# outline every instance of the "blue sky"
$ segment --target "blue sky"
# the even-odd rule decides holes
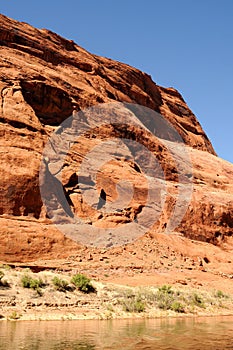
[[[37,28],[47,28],[73,40],[91,52],[130,64],[150,74],[155,82],[166,87],[173,86],[179,90],[190,107],[198,118],[219,156],[233,163],[233,121],[232,117],[233,103],[233,0],[133,0],[101,0],[97,1],[93,0],[56,0],[0,0],[0,12],[15,19],[29,23]]]

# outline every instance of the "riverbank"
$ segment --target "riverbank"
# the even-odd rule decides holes
[[[36,273],[29,268],[18,267],[12,268],[8,265],[3,264],[0,269],[2,275],[0,289],[0,319],[5,320],[63,320],[86,319],[149,318],[163,317],[192,316],[233,315],[233,296],[218,289],[195,288],[188,285],[178,285],[160,284],[135,286],[94,280],[89,281],[84,279],[92,288],[87,290],[78,287],[72,282],[74,276],[77,276],[77,270],[73,269],[66,271],[48,269]]]
[[[153,239],[147,235],[131,245],[113,248],[111,250],[83,247],[75,254],[66,252],[67,258],[54,258],[54,260],[37,260],[17,262],[0,262],[0,270],[3,274],[0,287],[0,319],[5,320],[57,320],[82,319],[146,318],[187,316],[194,316],[233,315],[233,274],[232,263],[233,243],[219,247],[203,242],[192,241],[178,234],[170,235],[157,234]],[[82,274],[90,278],[95,291],[94,293],[83,293],[71,282],[73,275]],[[30,288],[23,287],[22,279],[25,275],[32,279]],[[54,283],[54,277],[63,282]],[[24,285],[28,283],[27,278]]]

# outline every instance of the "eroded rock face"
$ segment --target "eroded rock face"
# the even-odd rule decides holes
[[[41,199],[38,180],[42,153],[49,137],[67,117],[90,106],[114,101],[137,104],[147,107],[163,115],[179,133],[189,148],[193,164],[193,189],[192,200],[185,217],[177,230],[188,237],[219,244],[228,236],[232,236],[233,226],[233,165],[217,157],[211,144],[196,118],[183,99],[179,92],[172,88],[164,88],[155,84],[149,75],[125,64],[91,54],[73,42],[47,30],[38,30],[25,23],[21,23],[0,15],[0,91],[1,107],[0,111],[1,161],[0,169],[1,189],[0,195],[1,233],[0,260],[24,260],[41,257],[53,258],[57,255],[67,254],[65,250],[61,253],[62,235],[54,228],[46,217],[46,212]],[[174,196],[178,179],[174,163],[166,148],[157,140],[136,128],[122,125],[114,128],[107,126],[86,135],[75,144],[67,155],[64,169],[62,173],[62,184],[73,213],[80,215],[88,224],[100,227],[108,225],[116,227],[135,219],[140,214],[147,192],[147,187],[144,176],[136,162],[128,159],[126,153],[119,154],[116,160],[108,162],[97,177],[97,190],[109,203],[117,198],[116,186],[122,179],[130,179],[134,185],[135,193],[128,206],[121,211],[112,215],[103,215],[97,210],[83,202],[79,184],[90,186],[91,178],[78,178],[78,168],[89,151],[111,137],[129,137],[144,144],[157,158],[164,172],[170,192],[166,200],[163,212],[150,231],[153,237],[153,232],[163,232],[171,211],[175,204]],[[65,239],[69,251],[78,249],[78,245],[72,241]],[[37,234],[27,239],[31,224]],[[49,229],[54,235],[54,241],[46,236]],[[15,227],[18,233],[17,238],[13,232]],[[101,200],[97,205],[101,209]]]

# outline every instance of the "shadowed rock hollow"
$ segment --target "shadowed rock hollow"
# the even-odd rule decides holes
[[[181,136],[188,147],[192,161],[193,189],[191,202],[183,219],[175,231],[189,238],[208,242],[220,245],[233,235],[233,165],[217,157],[211,144],[195,116],[186,104],[179,92],[173,88],[163,88],[154,83],[149,75],[125,64],[91,54],[72,41],[65,39],[47,29],[36,29],[25,23],[18,22],[0,15],[0,90],[1,94],[0,123],[1,142],[0,147],[0,173],[1,189],[0,196],[1,242],[0,259],[7,261],[23,261],[41,258],[45,259],[63,257],[79,249],[78,244],[66,237],[55,228],[46,216],[46,212],[41,199],[39,187],[39,172],[43,150],[49,137],[63,121],[71,115],[88,107],[115,101],[145,106],[163,115],[173,126]],[[153,235],[164,230],[175,203],[174,197],[178,180],[177,173],[171,156],[166,148],[149,134],[143,133],[137,127],[123,127],[106,126],[80,137],[68,153],[62,174],[62,185],[72,213],[77,214],[90,226],[101,227],[117,227],[136,219],[142,209],[147,193],[147,187],[143,173],[137,163],[128,159],[126,153],[120,153],[114,160],[107,162],[96,178],[96,187],[99,197],[96,209],[83,201],[80,183],[84,186],[94,186],[88,176],[81,178],[77,175],[79,167],[88,152],[103,141],[113,137],[129,137],[144,144],[157,158],[165,174],[169,190],[162,213],[150,231],[150,236],[153,241]],[[119,212],[104,214],[100,212],[105,201],[112,203],[117,197],[116,185],[123,179],[130,180],[134,187],[134,195],[127,208]]]

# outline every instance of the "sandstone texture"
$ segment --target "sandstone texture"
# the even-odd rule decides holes
[[[184,140],[188,150],[192,166],[191,172],[186,171],[187,178],[191,178],[193,188],[190,202],[183,219],[173,233],[178,242],[186,238],[213,244],[229,250],[233,231],[233,165],[217,157],[212,145],[195,116],[186,104],[179,92],[173,88],[163,88],[154,83],[149,75],[125,64],[91,54],[72,41],[65,39],[47,29],[36,29],[25,23],[18,22],[0,15],[0,103],[0,180],[1,184],[0,199],[0,260],[8,262],[22,262],[65,258],[71,256],[78,259],[92,259],[93,247],[89,250],[61,233],[51,222],[42,201],[39,186],[39,174],[44,148],[49,138],[68,117],[89,107],[110,102],[136,104],[147,107],[165,117]],[[175,196],[179,180],[173,160],[166,147],[147,132],[142,132],[134,125],[126,128],[122,123],[122,128],[106,125],[80,137],[67,154],[61,180],[65,192],[71,204],[71,212],[82,217],[86,224],[92,227],[122,227],[140,214],[145,201],[147,186],[145,179],[136,161],[129,160],[127,152],[120,152],[115,160],[108,161],[96,177],[96,192],[103,192],[106,200],[110,203],[117,199],[116,185],[123,179],[130,180],[134,187],[135,193],[128,206],[119,212],[104,213],[83,202],[78,179],[78,170],[88,152],[93,148],[112,137],[130,137],[144,145],[157,157],[164,172],[168,189],[168,194],[161,214],[146,234],[146,257],[155,259],[156,251],[152,249],[154,242],[164,239],[156,235],[163,234],[176,201]],[[196,259],[201,252],[195,252],[195,244],[186,254]],[[135,252],[143,250],[141,242],[134,242],[131,247]],[[81,181],[84,186],[90,186],[91,180],[87,175]],[[112,251],[112,258],[119,256],[119,251],[115,247]],[[164,243],[178,245],[175,239],[168,242],[166,237]],[[100,155],[104,161],[105,150]],[[180,247],[173,248],[178,252]]]

